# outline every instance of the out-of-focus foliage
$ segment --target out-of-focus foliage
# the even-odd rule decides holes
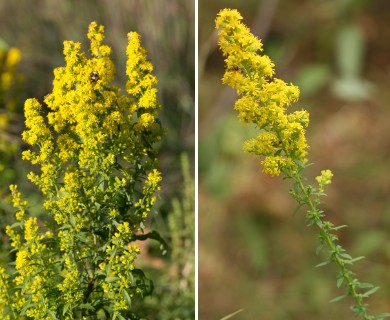
[[[317,243],[312,241],[314,233],[307,229],[304,217],[298,213],[292,216],[295,205],[288,195],[289,187],[282,182],[264,175],[258,160],[242,152],[242,143],[253,135],[253,127],[241,128],[233,109],[235,97],[231,90],[223,87],[220,82],[223,72],[223,58],[217,50],[214,23],[216,13],[225,7],[236,8],[242,13],[252,32],[263,39],[265,52],[277,64],[276,76],[298,85],[301,91],[301,98],[294,110],[309,109],[311,124],[307,137],[311,147],[309,161],[314,163],[309,175],[315,175],[323,167],[331,168],[335,175],[324,208],[335,224],[348,224],[350,228],[340,231],[339,236],[343,245],[355,255],[368,258],[354,266],[364,281],[381,284],[381,288],[369,305],[378,313],[390,310],[386,297],[390,297],[388,269],[389,252],[390,204],[388,196],[390,133],[388,123],[390,116],[388,85],[390,81],[386,70],[390,68],[388,57],[390,30],[388,24],[390,4],[383,0],[374,2],[363,0],[337,1],[218,1],[199,0],[199,45],[201,54],[199,88],[199,292],[200,319],[216,319],[244,307],[236,319],[350,319],[349,304],[344,302],[328,305],[327,301],[340,294],[333,281],[334,270],[314,269],[320,258],[314,254]],[[348,81],[349,90],[335,90],[340,79]],[[355,83],[363,84],[359,90]]]
[[[8,177],[12,175],[8,166],[10,158],[17,148],[19,139],[12,131],[17,117],[17,112],[20,111],[20,97],[19,97],[23,79],[21,75],[16,69],[21,59],[21,53],[19,49],[14,47],[9,48],[4,42],[0,41],[0,172],[2,175],[2,182],[5,179],[9,181]]]
[[[16,68],[19,63],[21,59],[21,53],[19,49],[14,47],[9,48],[4,42],[0,41],[0,71],[1,75],[0,80],[0,103],[3,108],[10,111],[15,111],[17,107],[18,101],[18,95],[20,92],[22,80],[22,76],[16,71]],[[9,115],[2,114],[1,123],[7,122],[7,119],[3,118],[9,118]]]
[[[156,275],[154,294],[145,300],[146,305],[142,305],[142,309],[149,315],[153,315],[153,319],[164,320],[187,320],[194,319],[195,315],[194,305],[195,301],[195,242],[194,238],[195,226],[195,219],[194,214],[195,206],[194,179],[190,169],[188,156],[184,153],[181,158],[183,181],[183,188],[180,196],[180,200],[177,198],[172,201],[172,211],[168,216],[167,222],[164,226],[165,232],[165,237],[169,239],[170,253],[168,257],[164,260],[159,260],[158,257],[151,252],[149,262],[149,266],[154,264],[160,267],[155,269]]]

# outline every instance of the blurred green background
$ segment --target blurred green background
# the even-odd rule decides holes
[[[214,22],[217,13],[224,8],[237,8],[253,33],[263,39],[265,52],[276,63],[276,77],[300,86],[301,98],[293,109],[305,108],[310,112],[311,120],[307,134],[310,147],[308,160],[314,163],[306,173],[310,181],[323,169],[331,169],[335,175],[324,206],[328,219],[339,225],[346,224],[350,227],[339,232],[341,242],[353,256],[367,256],[353,267],[362,281],[378,285],[382,288],[369,300],[371,308],[376,314],[390,310],[390,200],[389,196],[390,186],[390,58],[390,2],[386,0],[323,0],[267,1],[199,0],[199,311],[200,319],[218,319],[241,308],[245,309],[233,319],[251,320],[302,319],[353,319],[349,299],[329,305],[329,300],[344,293],[336,288],[334,267],[314,268],[325,256],[316,256],[316,229],[307,228],[303,210],[293,217],[295,204],[288,193],[291,186],[280,178],[272,178],[262,174],[259,159],[242,151],[243,140],[256,135],[256,131],[240,124],[233,109],[236,96],[232,90],[221,84],[224,67],[223,58],[218,50]]]
[[[16,0],[10,1],[0,0],[0,48],[5,52],[14,46],[22,52],[22,60],[13,71],[19,80],[8,90],[0,90],[0,158],[2,166],[0,192],[0,260],[7,261],[7,239],[4,233],[5,225],[13,222],[12,209],[6,200],[9,183],[18,183],[26,196],[34,203],[40,203],[40,195],[37,190],[25,177],[30,168],[26,162],[21,160],[20,152],[26,147],[20,139],[20,135],[24,128],[23,105],[26,98],[35,97],[42,102],[44,96],[52,91],[53,69],[65,65],[62,52],[64,40],[81,41],[82,50],[88,52],[89,44],[87,37],[88,24],[93,20],[105,26],[105,43],[112,47],[112,55],[116,68],[116,84],[124,90],[126,79],[125,73],[127,36],[128,31],[137,31],[141,36],[142,45],[147,49],[147,54],[154,66],[154,74],[159,78],[158,89],[160,102],[163,106],[160,116],[161,122],[168,132],[162,143],[158,146],[160,166],[163,176],[162,186],[156,214],[152,214],[148,227],[158,230],[163,237],[173,248],[167,255],[162,256],[158,243],[146,242],[142,244],[143,253],[138,263],[155,282],[155,295],[144,302],[134,305],[140,314],[150,319],[194,319],[194,311],[194,131],[195,116],[194,99],[195,77],[195,0],[144,1],[140,0]],[[4,74],[6,65],[0,60],[0,73]]]

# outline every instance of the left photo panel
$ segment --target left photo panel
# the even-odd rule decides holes
[[[195,164],[195,0],[143,1],[138,0],[98,1],[42,0],[31,2],[17,0],[0,4],[0,319],[149,319],[154,320],[195,319]]]

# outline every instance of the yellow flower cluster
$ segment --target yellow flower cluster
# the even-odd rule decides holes
[[[333,174],[330,170],[326,169],[328,170],[323,170],[321,171],[321,175],[315,178],[319,185],[319,190],[320,192],[324,192],[324,188],[331,183],[333,175]]]
[[[23,200],[22,202],[21,198],[21,194],[18,190],[17,186],[15,185],[10,185],[11,197],[11,201],[13,205],[14,209],[15,208],[19,210],[15,213],[16,219],[20,221],[24,219],[25,217],[25,208],[27,204],[27,201]]]
[[[142,217],[146,218],[147,215],[153,206],[156,200],[156,198],[153,194],[158,190],[160,190],[160,183],[162,179],[161,174],[158,170],[154,169],[153,171],[149,173],[146,182],[145,180],[145,185],[143,188],[143,193],[144,197],[140,199],[139,200],[135,205],[138,209],[138,212],[142,213]]]
[[[11,246],[15,248],[20,249],[21,247],[21,235],[14,230],[10,225],[6,226],[6,233],[9,238],[10,238],[11,242]]]
[[[38,274],[33,279],[29,284],[26,289],[31,295],[31,300],[33,303],[31,307],[26,310],[26,315],[34,319],[52,319],[48,313],[53,312],[50,307],[50,300],[46,298],[48,295],[48,291],[46,287],[47,285],[47,280],[44,275]]]
[[[83,295],[83,293],[78,285],[78,280],[80,276],[80,275],[77,269],[73,269],[72,271],[66,273],[63,282],[58,285],[58,289],[63,293],[63,298],[66,302],[71,304],[76,303],[82,299]]]
[[[308,147],[305,136],[305,130],[309,121],[309,115],[306,110],[296,111],[287,115],[287,108],[299,99],[299,89],[295,86],[273,77],[274,73],[274,65],[268,56],[260,54],[262,47],[261,41],[251,34],[249,29],[241,22],[242,17],[237,10],[225,9],[218,14],[216,21],[216,27],[219,32],[219,45],[224,55],[227,69],[222,79],[224,83],[236,89],[239,97],[235,104],[235,108],[239,113],[239,117],[242,122],[255,124],[261,131],[257,138],[251,139],[244,144],[245,151],[264,157],[263,163],[263,171],[271,175],[278,175],[283,171],[299,169],[300,164],[307,162],[306,156]]]
[[[99,266],[102,272],[108,269],[110,270],[108,276],[101,284],[103,290],[108,298],[114,301],[113,309],[116,311],[125,310],[128,308],[128,304],[124,298],[124,295],[129,295],[129,298],[133,296],[133,293],[128,294],[129,287],[134,286],[134,277],[131,272],[135,269],[134,262],[137,257],[140,253],[140,249],[135,245],[128,244],[123,246],[123,239],[122,235],[128,233],[126,226],[121,229],[119,225],[118,230],[119,231],[113,238],[113,246],[108,246],[106,251],[109,255],[108,261],[103,263]],[[137,288],[134,293],[140,293],[141,291]],[[116,281],[112,281],[112,279],[116,279]],[[122,246],[118,246],[119,243]]]
[[[142,229],[142,224],[155,201],[155,192],[160,189],[161,175],[156,168],[157,162],[154,144],[159,141],[164,133],[158,118],[159,106],[156,87],[157,79],[152,73],[153,66],[146,56],[146,51],[141,45],[139,35],[134,32],[128,33],[127,60],[126,74],[130,77],[125,87],[128,95],[121,95],[118,87],[111,85],[115,74],[114,64],[110,58],[111,48],[103,44],[105,28],[92,21],[88,30],[91,58],[81,51],[81,43],[64,41],[65,66],[54,69],[53,91],[44,98],[49,111],[47,115],[38,99],[28,99],[25,104],[26,130],[22,133],[23,140],[32,147],[23,152],[23,158],[40,167],[40,172],[30,172],[27,177],[40,188],[44,198],[43,206],[47,213],[46,224],[40,224],[36,217],[26,218],[27,203],[21,200],[21,195],[16,186],[11,186],[14,207],[18,209],[16,216],[19,222],[6,229],[16,251],[15,271],[12,281],[1,275],[5,271],[0,268],[0,284],[7,288],[9,283],[13,283],[18,296],[28,299],[22,308],[4,290],[0,288],[0,315],[4,305],[15,306],[13,311],[18,312],[23,309],[25,314],[35,319],[45,319],[54,315],[68,319],[76,319],[71,309],[96,299],[104,302],[110,310],[129,310],[129,300],[132,295],[146,290],[140,273],[133,274],[135,267],[134,263],[140,251],[136,245],[132,244],[134,234]],[[85,311],[89,316],[94,317],[93,312]]]

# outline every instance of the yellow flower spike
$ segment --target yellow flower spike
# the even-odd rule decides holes
[[[319,187],[320,192],[324,192],[324,188],[331,183],[333,175],[333,174],[330,169],[329,171],[327,168],[327,170],[323,170],[321,171],[321,175],[315,178],[318,183]]]
[[[142,96],[146,90],[150,89],[157,84],[157,78],[149,73],[153,70],[153,66],[150,61],[147,60],[146,55],[146,50],[140,46],[140,36],[135,32],[129,32],[128,35],[128,45],[126,51],[127,55],[127,59],[126,74],[128,75],[129,79],[126,85],[126,89],[129,94],[136,96]],[[145,105],[140,105],[145,107],[149,104],[154,104],[156,100],[155,96],[157,92],[154,90],[146,94],[148,95],[146,99],[151,99],[151,102],[148,103],[144,102]]]
[[[26,265],[29,259],[29,255],[27,251],[18,251],[16,255],[16,263],[15,268],[18,270],[23,268],[27,266]]]
[[[264,132],[256,138],[245,142],[244,149],[248,152],[264,157],[262,163],[264,167],[263,171],[272,175],[278,175],[287,168],[298,169],[297,163],[306,163],[307,146],[304,127],[308,125],[308,113],[303,111],[290,114],[286,113],[287,108],[299,99],[299,88],[274,77],[274,65],[268,56],[261,54],[262,46],[260,40],[253,36],[248,28],[241,22],[242,17],[236,10],[224,9],[218,15],[216,21],[216,27],[219,33],[219,45],[224,55],[227,69],[222,80],[226,84],[236,89],[240,97],[235,104],[235,108],[239,113],[239,119],[245,123],[254,123]]]
[[[37,218],[31,218],[31,217],[25,222],[24,226],[25,230],[24,229],[25,236],[25,240],[28,241],[33,239],[36,237],[38,229],[37,222]]]
[[[20,221],[24,220],[25,216],[26,218],[26,214],[25,210],[20,210],[15,213],[16,220]]]
[[[11,184],[9,187],[9,188],[11,192],[11,200],[13,204],[14,208],[16,208],[22,210],[26,207],[27,203],[27,201],[21,201],[21,194],[18,190],[18,186],[16,185]]]
[[[42,106],[40,104],[36,99],[28,99],[25,104],[25,109],[26,124],[27,130],[23,132],[22,136],[25,141],[30,145],[34,145],[42,143],[48,143],[52,138],[50,130],[48,129],[42,116],[41,115]]]
[[[143,113],[140,118],[138,123],[141,127],[146,128],[148,128],[152,126],[155,122],[154,118],[151,114],[147,113]]]
[[[157,188],[162,179],[161,173],[156,169],[155,169],[150,173],[149,173],[147,178],[146,185],[148,185],[152,187]]]
[[[89,38],[91,42],[90,49],[91,47],[91,52],[93,56],[98,57],[100,54],[100,49],[99,51],[102,42],[104,38],[104,26],[100,25],[100,26],[94,21],[89,25],[88,34],[88,40]]]
[[[152,108],[150,109],[157,108],[158,106],[157,89],[153,88],[148,88],[150,86],[150,84],[148,84],[142,83],[142,86],[145,87],[148,89],[146,89],[140,98],[139,102],[139,106],[146,109]]]

